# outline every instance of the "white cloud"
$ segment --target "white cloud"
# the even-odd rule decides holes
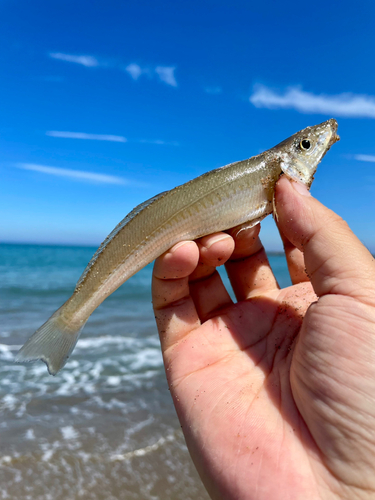
[[[86,55],[82,55],[78,56],[68,54],[60,53],[49,53],[50,57],[52,58],[75,63],[80,64],[86,67],[94,67],[99,66],[99,62],[98,61],[95,57]]]
[[[358,155],[354,155],[354,159],[359,161],[368,162],[375,162],[375,155],[357,154]]]
[[[175,67],[171,67],[157,66],[155,69],[155,71],[161,81],[167,84],[172,86],[177,87],[177,83],[174,75]]]
[[[90,182],[108,184],[120,184],[124,185],[129,183],[126,179],[119,177],[115,176],[84,171],[60,168],[34,164],[25,163],[21,163],[16,165],[16,167],[25,170],[34,171],[49,175],[70,178],[83,181]]]
[[[125,69],[131,76],[134,80],[137,80],[141,75],[144,71],[143,70],[138,64],[132,63],[125,68]]]
[[[131,63],[126,66],[118,60],[107,60],[101,59],[100,61],[93,56],[87,55],[75,55],[56,52],[48,53],[51,58],[82,65],[86,67],[97,67],[114,68],[118,70],[126,71],[134,80],[138,80],[141,75],[147,75],[151,78],[155,73],[161,81],[171,86],[177,87],[177,82],[174,75],[175,67],[162,66],[158,66],[153,69],[149,67],[141,67],[139,64]]]
[[[128,140],[122,136],[113,135],[97,134],[92,134],[76,132],[62,131],[47,131],[46,134],[48,136],[62,138],[76,139],[93,140],[103,141],[120,142],[124,143]]]
[[[352,117],[360,117],[375,118],[375,96],[345,93],[335,95],[319,94],[315,94],[303,91],[301,87],[290,87],[283,93],[278,93],[262,85],[256,86],[253,94],[250,98],[250,102],[255,106],[259,108],[279,109],[280,108],[284,109],[291,108],[303,113],[325,114],[337,116]]]
[[[149,67],[142,67],[136,63],[132,63],[125,67],[125,71],[129,73],[134,80],[138,80],[141,75],[147,75],[150,79],[156,74],[159,79],[163,82],[171,86],[177,87],[177,82],[174,75],[175,67],[158,66],[153,69]]]
[[[93,140],[104,141],[119,142],[123,143],[128,142],[128,139],[122,136],[113,135],[95,134],[91,134],[78,132],[62,131],[47,131],[46,134],[48,136],[60,138],[74,139]],[[176,141],[166,141],[158,139],[153,140],[145,139],[130,139],[130,142],[160,145],[175,146],[179,146],[179,143]]]

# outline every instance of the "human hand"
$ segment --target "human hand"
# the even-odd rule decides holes
[[[375,498],[375,260],[350,230],[344,221],[312,197],[295,189],[296,184],[282,177],[278,183],[276,197],[278,220],[293,286],[280,290],[258,237],[259,227],[208,236],[197,242],[179,243],[155,262],[153,282],[153,301],[170,389],[191,456],[210,495],[213,499],[290,500]],[[233,304],[215,268],[224,262],[238,302]]]

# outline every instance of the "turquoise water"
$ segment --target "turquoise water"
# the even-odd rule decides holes
[[[208,498],[188,455],[167,387],[151,305],[150,287],[152,266],[147,266],[107,299],[91,316],[73,354],[64,369],[55,377],[49,376],[43,363],[20,365],[13,362],[14,355],[27,338],[70,296],[78,279],[96,248],[0,244],[0,433],[1,437],[0,488],[2,498],[52,500],[83,499],[87,500],[156,499],[204,500]],[[270,262],[281,286],[290,284],[284,256],[270,256]]]

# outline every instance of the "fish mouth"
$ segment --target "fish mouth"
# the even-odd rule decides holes
[[[337,134],[338,124],[336,120],[332,118],[326,122],[330,127],[331,129],[331,136],[330,140],[328,144],[328,149],[334,144],[340,140],[340,136]]]

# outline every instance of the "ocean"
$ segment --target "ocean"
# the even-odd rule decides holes
[[[0,465],[0,498],[15,500],[160,500],[208,500],[208,496],[190,459],[166,383],[158,337],[152,310],[150,289],[152,266],[147,266],[110,296],[91,316],[71,357],[63,370],[55,378],[48,374],[44,363],[14,364],[14,355],[29,336],[70,296],[79,277],[96,249],[89,247],[72,247],[0,244],[0,436],[1,442]],[[270,255],[270,262],[281,286],[288,286],[290,282],[284,255]]]

